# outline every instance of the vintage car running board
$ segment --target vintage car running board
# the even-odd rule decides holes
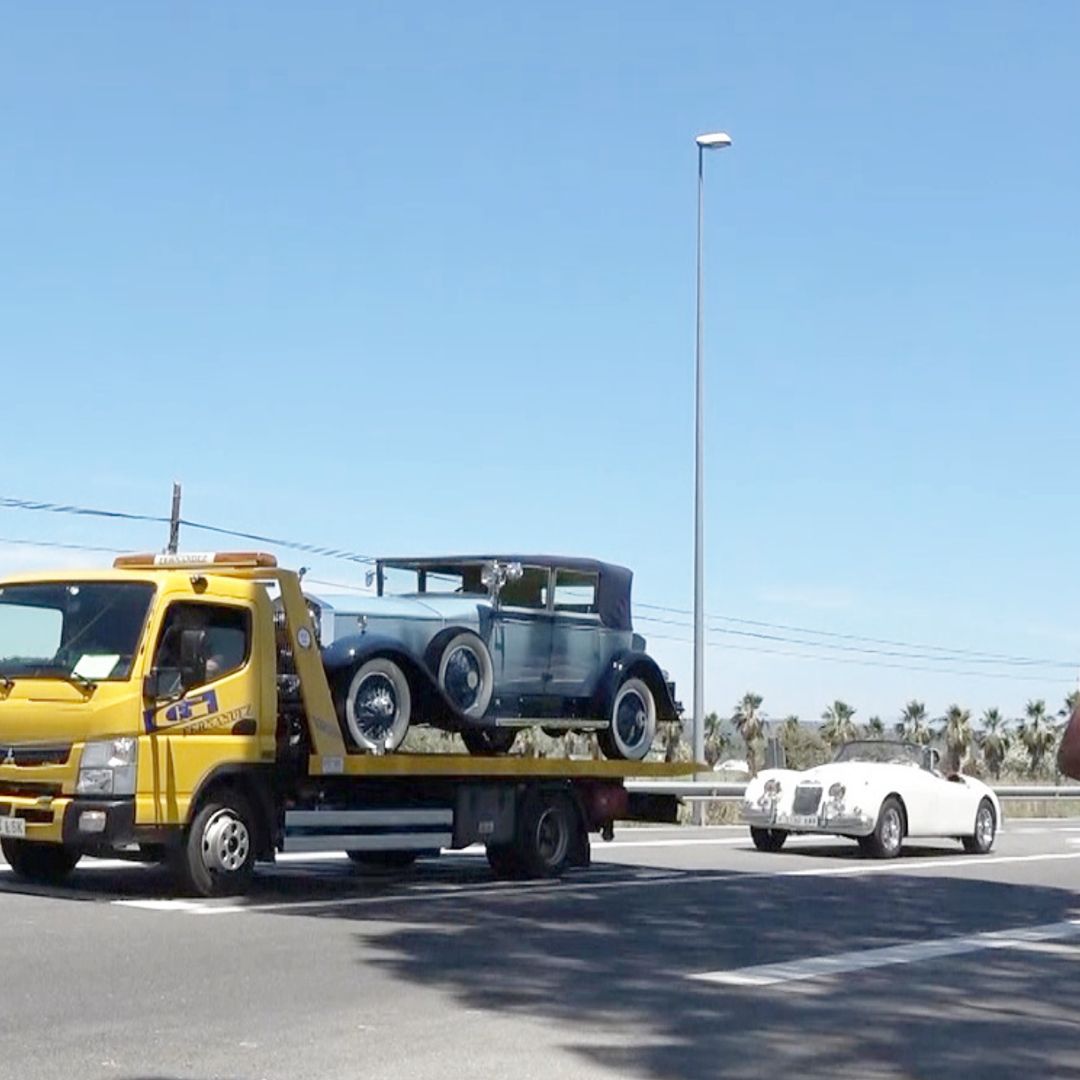
[[[572,730],[602,730],[608,727],[609,723],[606,719],[584,718],[502,717],[496,717],[491,720],[495,727],[539,727]]]

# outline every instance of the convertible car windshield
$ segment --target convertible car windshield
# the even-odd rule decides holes
[[[915,744],[898,741],[872,740],[863,740],[846,743],[840,747],[834,759],[835,762],[867,762],[901,764],[907,764],[923,767],[925,762],[925,753],[924,748]]]
[[[70,582],[19,584],[0,587],[0,678],[59,678],[79,681],[122,680],[128,678],[154,588],[150,583],[130,582]]]

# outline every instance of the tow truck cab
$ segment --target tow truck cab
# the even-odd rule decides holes
[[[181,890],[204,895],[243,891],[257,859],[270,860],[281,850],[346,850],[356,862],[402,865],[421,853],[483,841],[495,872],[510,877],[551,874],[589,862],[589,830],[609,835],[615,818],[674,821],[676,800],[628,794],[622,782],[629,775],[676,775],[694,770],[693,764],[563,761],[442,754],[367,754],[348,751],[297,574],[277,567],[272,555],[244,553],[121,556],[110,570],[17,576],[0,581],[0,842],[15,873],[40,882],[63,879],[83,854],[117,854],[170,862]]]

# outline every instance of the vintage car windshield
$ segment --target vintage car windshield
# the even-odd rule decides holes
[[[882,740],[860,740],[846,743],[840,747],[834,759],[835,762],[863,762],[907,764],[923,767],[925,759],[924,748],[911,743]]]
[[[37,678],[60,678],[83,682],[128,679],[155,586],[144,582],[70,582],[14,584],[0,587],[0,677],[12,679]]]
[[[481,580],[482,566],[476,565],[425,567],[404,567],[385,565],[382,570],[382,596],[408,596],[422,594],[465,595],[488,596],[488,590]]]

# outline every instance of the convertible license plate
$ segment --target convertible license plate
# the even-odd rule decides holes
[[[799,815],[793,814],[782,816],[782,824],[798,827],[816,828],[818,824],[818,818],[814,815]]]
[[[0,836],[20,838],[25,838],[26,832],[26,821],[22,818],[6,816],[0,816]]]

